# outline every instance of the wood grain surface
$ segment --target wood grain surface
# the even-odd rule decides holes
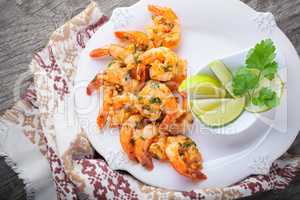
[[[28,71],[28,66],[32,57],[32,53],[41,50],[47,42],[50,34],[57,28],[85,8],[89,1],[87,0],[0,0],[0,94],[0,112],[10,107],[20,97],[20,93],[27,87],[30,82],[32,77]],[[279,26],[286,34],[290,39],[300,54],[300,0],[241,0],[251,7],[259,11],[267,11],[273,13]],[[300,178],[298,177],[290,187],[283,191],[269,192],[257,195],[246,199],[264,199],[268,200],[281,199],[300,199]],[[103,12],[109,16],[114,7],[127,6],[133,4],[137,0],[96,0]],[[0,158],[0,174],[5,174],[5,170],[10,171],[5,167],[5,163]],[[13,192],[19,195],[20,199],[24,199],[24,195],[20,194],[20,189],[15,188]],[[12,191],[8,190],[0,190],[0,194],[3,191],[8,195]],[[3,184],[3,178],[0,177],[0,188]],[[17,84],[20,80],[23,84]],[[4,196],[3,192],[0,196]]]

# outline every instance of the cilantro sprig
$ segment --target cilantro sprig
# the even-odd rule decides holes
[[[259,81],[259,77],[251,69],[244,67],[237,71],[233,79],[233,93],[237,96],[241,96],[247,93],[249,93],[249,91],[257,87]]]
[[[252,98],[252,102],[254,105],[261,106],[267,106],[269,108],[276,107],[279,103],[279,99],[276,93],[277,92],[275,92],[268,88],[264,87],[259,91],[259,95],[255,97]]]
[[[260,106],[266,106],[270,108],[276,107],[279,103],[279,99],[276,92],[269,88],[263,88],[256,92],[254,91],[258,90],[260,83],[263,78],[266,78],[270,80],[273,80],[278,70],[278,64],[275,60],[276,54],[276,47],[271,39],[266,39],[257,44],[254,48],[249,51],[246,59],[245,66],[239,69],[235,74],[233,78],[232,86],[234,95],[239,96],[247,96],[250,101],[255,105]]]

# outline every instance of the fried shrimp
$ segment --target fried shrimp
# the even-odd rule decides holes
[[[181,110],[178,105],[176,98],[170,90],[165,84],[155,81],[148,81],[144,87],[138,94],[138,102],[137,107],[141,114],[152,121],[159,119],[162,115],[163,112],[166,116],[165,118],[169,118],[170,120],[176,118],[181,112]]]
[[[148,150],[153,138],[154,138],[157,133],[157,129],[155,125],[150,124],[146,125],[143,121],[144,118],[140,115],[132,115],[123,125],[120,132],[120,141],[123,149],[126,153],[127,154],[129,159],[131,160],[135,160],[142,164],[146,169],[151,170],[153,169],[153,165],[152,158]]]
[[[157,47],[159,48],[155,48],[148,50],[141,55],[140,58],[142,64],[149,67],[149,74],[151,79],[166,82],[164,81],[169,81],[177,75],[179,71],[177,70],[179,63],[181,66],[184,61],[183,61],[178,57],[176,53],[169,49],[165,47]]]
[[[123,41],[130,42],[128,43],[134,44],[137,49],[135,50],[144,51],[148,49],[153,47],[152,41],[150,39],[146,33],[139,31],[116,31],[115,34],[116,37]]]
[[[142,49],[146,47],[140,48],[135,44],[129,44],[125,46],[123,45],[112,44],[105,47],[95,49],[90,52],[90,56],[94,59],[99,59],[105,57],[110,56],[115,60],[125,65],[126,69],[130,70],[131,77],[137,80],[145,81],[146,72],[145,71],[145,66],[140,64],[140,57],[143,53]],[[120,37],[121,33],[125,34],[125,32],[117,32],[115,33]]]
[[[149,36],[153,42],[155,47],[160,47],[162,46],[167,47],[171,49],[174,49],[178,47],[181,37],[181,30],[178,18],[174,12],[171,8],[157,6],[153,5],[149,5],[148,8],[149,12],[152,13],[152,18],[153,24],[147,28]]]
[[[179,135],[181,136],[171,136],[167,138],[166,153],[168,159],[171,164],[176,171],[182,175],[192,179],[193,180],[202,180],[206,179],[206,177],[201,171],[202,167],[203,169],[202,162],[202,156],[197,148],[196,144],[189,138],[185,136]]]
[[[116,86],[123,90],[130,92],[134,92],[138,90],[139,88],[140,82],[137,80],[133,79],[130,75],[130,70],[121,63],[121,62],[115,60],[110,63],[108,68],[102,73],[97,74],[93,80],[88,84],[87,89],[87,94],[90,95],[95,91],[99,89],[102,86]]]
[[[129,46],[126,47],[122,45],[114,44],[110,44],[112,45],[103,46],[105,47],[95,49],[90,52],[90,57],[94,59],[102,58],[105,57],[110,56],[115,59],[125,63],[131,63],[133,59],[133,55],[132,55],[134,50],[133,47]]]

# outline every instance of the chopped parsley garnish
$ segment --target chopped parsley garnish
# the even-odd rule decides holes
[[[174,29],[174,24],[172,23],[166,23],[167,26],[172,29],[173,27]]]
[[[183,148],[188,148],[192,146],[196,146],[197,145],[193,142],[195,141],[189,140],[184,141],[186,142],[180,143],[181,148],[182,147]]]
[[[147,111],[151,110],[150,106],[148,105],[144,105],[141,107],[145,110],[149,110]]]
[[[158,82],[153,82],[152,81],[151,86],[153,89],[158,89],[160,87]]]
[[[193,143],[191,142],[184,142],[186,143],[182,143],[182,147],[185,148],[187,148],[193,145]]]
[[[138,101],[142,101],[143,99],[143,97],[142,96],[138,96]]]
[[[149,100],[150,103],[153,104],[161,104],[162,102],[160,98],[158,97],[151,97]]]
[[[164,71],[167,72],[173,71],[172,70],[172,65],[167,64],[163,66]]]
[[[135,63],[137,64],[141,63],[141,60],[139,58],[141,53],[139,52],[137,52],[133,55]]]
[[[111,65],[115,63],[115,61],[111,61],[108,65],[107,67],[109,67],[107,68],[111,67]]]

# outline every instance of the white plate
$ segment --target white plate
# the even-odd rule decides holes
[[[200,188],[228,186],[252,174],[264,174],[268,172],[271,163],[286,151],[295,138],[299,129],[300,107],[296,104],[300,96],[298,88],[300,84],[299,73],[300,62],[296,52],[288,39],[277,27],[272,14],[268,13],[260,13],[253,10],[246,5],[236,0],[221,1],[217,0],[188,0],[184,1],[168,0],[163,1],[157,0],[143,0],[128,8],[119,8],[114,11],[110,21],[97,31],[88,43],[79,60],[76,80],[75,97],[76,110],[82,126],[86,131],[93,146],[107,161],[112,169],[119,169],[126,170],[138,179],[150,185],[177,190],[187,190]],[[97,127],[96,120],[100,104],[99,95],[87,96],[85,92],[85,88],[90,80],[94,77],[97,72],[104,69],[109,59],[94,61],[89,58],[88,54],[92,49],[118,41],[114,38],[113,31],[121,29],[144,29],[145,25],[151,22],[150,15],[147,11],[147,4],[154,4],[172,7],[180,18],[183,32],[181,45],[177,52],[184,58],[188,59],[189,70],[196,72],[212,60],[230,55],[253,46],[259,41],[265,38],[272,38],[285,60],[285,65],[288,69],[285,75],[288,82],[289,97],[282,100],[280,109],[270,112],[276,122],[281,123],[280,128],[269,127],[262,123],[246,128],[247,131],[236,135],[201,134],[194,131],[190,135],[200,147],[204,157],[204,172],[209,178],[202,182],[194,183],[179,175],[167,164],[154,162],[155,167],[151,172],[147,171],[143,167],[128,160],[119,143],[118,130],[105,130],[100,132]]]

